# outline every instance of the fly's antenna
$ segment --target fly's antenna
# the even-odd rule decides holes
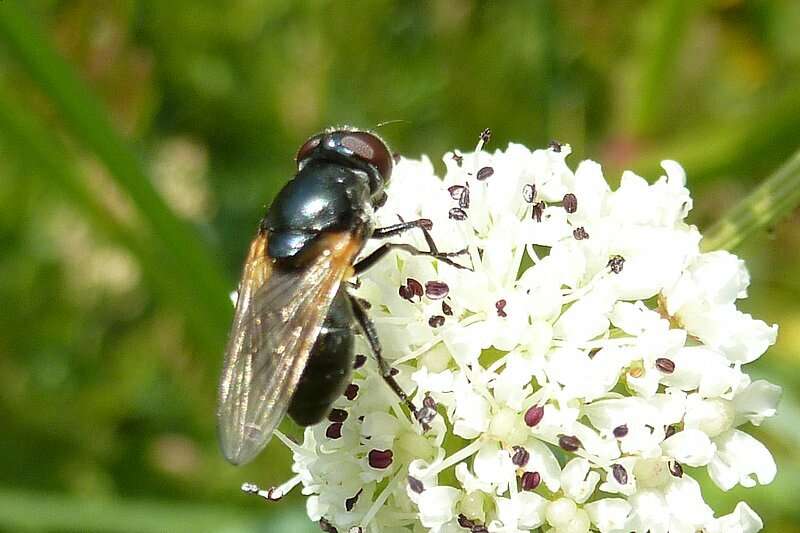
[[[388,125],[391,125],[399,123],[412,123],[408,120],[404,119],[395,119],[391,120],[385,121],[376,124],[375,129],[381,128]]]

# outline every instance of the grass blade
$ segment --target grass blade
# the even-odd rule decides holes
[[[757,188],[732,208],[705,233],[703,244],[704,250],[733,249],[754,233],[777,223],[800,203],[800,149],[788,161]]]
[[[87,187],[73,159],[49,131],[19,104],[19,98],[0,86],[0,132],[11,150],[6,156],[18,158],[48,178],[88,220],[94,228],[118,244],[126,248],[137,258],[148,281],[152,283],[158,294],[171,300],[177,310],[185,314],[192,335],[210,356],[219,352],[215,345],[218,341],[219,331],[215,332],[213,326],[218,330],[226,325],[225,321],[219,322],[204,304],[204,295],[197,292],[190,279],[182,274],[183,267],[168,257],[162,257],[138,232],[119,221],[93,194]]]
[[[180,266],[180,275],[186,278],[199,296],[183,302],[186,309],[195,304],[203,307],[209,319],[206,326],[216,348],[221,347],[231,310],[226,294],[234,286],[227,281],[219,266],[187,223],[177,217],[157,193],[137,157],[113,127],[105,111],[86,85],[80,80],[70,65],[59,55],[19,2],[1,2],[0,7],[0,37],[6,42],[11,57],[20,63],[45,95],[51,100],[69,131],[104,164],[117,184],[130,198],[149,228],[144,229],[154,241],[154,247],[163,258]]]

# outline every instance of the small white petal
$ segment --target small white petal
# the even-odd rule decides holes
[[[680,521],[687,524],[696,529],[708,522],[713,518],[713,512],[709,506],[704,502],[699,484],[685,473],[682,478],[673,478],[665,491],[665,498],[669,509],[672,510],[675,517],[679,517]]]
[[[529,439],[524,446],[530,455],[526,470],[539,472],[543,483],[552,492],[559,491],[561,484],[560,479],[561,473],[561,469],[557,459],[551,450],[541,441],[537,439]]]
[[[678,432],[663,442],[662,448],[667,455],[673,457],[681,463],[694,467],[703,466],[709,463],[715,455],[716,447],[704,432],[694,429],[685,429]]]
[[[420,521],[423,526],[430,528],[438,527],[452,520],[455,516],[455,505],[461,493],[458,489],[452,487],[440,486],[425,489],[424,497],[419,498],[418,505],[420,516]]]
[[[717,455],[708,465],[709,475],[718,487],[726,491],[731,489],[738,483],[745,487],[752,487],[756,485],[756,480],[761,484],[767,484],[772,482],[776,474],[776,464],[768,449],[755,438],[739,430],[732,430],[714,439],[718,449]]]
[[[727,515],[717,518],[707,529],[708,533],[755,533],[759,531],[763,528],[763,523],[759,516],[744,502],[739,502],[733,512]]]
[[[562,488],[565,494],[578,503],[583,503],[592,495],[599,480],[600,476],[598,472],[590,470],[590,465],[588,460],[581,458],[574,458],[565,466],[562,472],[561,477]]]
[[[735,397],[734,402],[737,420],[737,425],[744,422],[746,420],[757,426],[766,418],[775,416],[782,393],[782,388],[764,380],[758,380],[752,383]]]
[[[631,505],[625,500],[618,498],[606,498],[589,503],[584,506],[585,510],[589,513],[592,523],[595,524],[601,533],[606,533],[615,530],[623,529],[628,516],[631,511]]]

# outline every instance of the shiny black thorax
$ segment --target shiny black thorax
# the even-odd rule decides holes
[[[292,269],[300,268],[320,253],[319,246],[321,238],[330,233],[349,232],[364,243],[374,231],[369,183],[364,172],[336,162],[311,159],[277,195],[261,224],[268,234],[268,255],[275,260],[274,268]],[[305,426],[315,424],[326,417],[334,401],[342,395],[349,382],[354,359],[354,330],[355,318],[349,297],[343,285],[335,297],[312,349],[305,369],[289,406],[289,415],[299,424]]]
[[[276,260],[279,265],[289,267],[300,266],[313,257],[317,249],[315,245],[324,234],[350,231],[365,243],[373,231],[372,212],[369,184],[364,173],[335,162],[311,159],[279,193],[270,207],[262,223],[262,228],[268,231],[268,255]]]

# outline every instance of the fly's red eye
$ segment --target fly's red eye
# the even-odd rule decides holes
[[[386,144],[378,137],[369,132],[349,132],[341,138],[340,144],[352,151],[355,156],[375,166],[378,171],[384,180],[389,180],[391,175],[393,164],[393,158]]]
[[[296,155],[295,160],[297,164],[308,158],[311,153],[318,147],[321,141],[323,136],[320,134],[312,137],[307,140],[299,149]]]

